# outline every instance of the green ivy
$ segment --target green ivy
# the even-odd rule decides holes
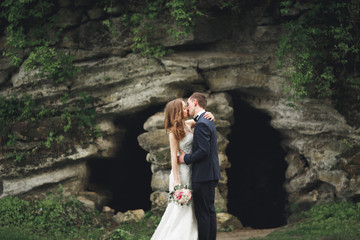
[[[49,43],[44,43],[44,45],[36,47],[30,54],[25,63],[25,70],[30,71],[34,70],[39,69],[38,77],[52,80],[56,83],[62,83],[68,80],[72,80],[81,69],[73,64],[74,59],[74,55],[67,55],[60,51],[57,51],[56,49],[49,46]]]
[[[185,38],[194,31],[198,17],[206,15],[198,6],[200,2],[195,0],[149,0],[145,6],[145,7],[136,12],[130,12],[123,14],[122,18],[124,23],[127,27],[131,27],[133,35],[132,50],[144,56],[158,58],[172,52],[171,50],[166,48],[159,44],[155,44],[153,40],[154,34],[157,30],[156,21],[161,19],[173,24],[166,25],[166,34],[176,40]],[[239,12],[240,7],[247,5],[247,1],[227,0],[210,1],[212,5],[217,7],[222,10],[229,9],[234,12]],[[110,3],[114,4],[115,0]]]
[[[302,218],[295,222],[278,229],[266,236],[261,238],[261,240],[285,240],[296,239],[317,240],[321,239],[342,240],[350,240],[359,239],[360,235],[360,204],[351,202],[328,202],[313,206],[309,211],[300,213]]]
[[[0,122],[3,123],[0,135],[0,144],[6,147],[6,158],[10,159],[14,159],[15,162],[21,162],[23,158],[27,158],[34,154],[42,147],[50,148],[61,143],[64,139],[63,134],[77,134],[74,132],[80,132],[91,136],[95,138],[101,137],[103,133],[99,128],[95,120],[95,109],[93,106],[94,99],[85,92],[80,93],[81,99],[74,107],[68,101],[69,94],[65,94],[61,99],[62,106],[57,109],[41,106],[36,105],[34,100],[31,95],[25,95],[21,98],[17,98],[14,96],[7,99],[0,97]],[[25,152],[19,151],[18,140],[12,129],[15,123],[22,122],[33,122],[35,123],[43,119],[60,115],[64,122],[63,132],[61,129],[51,129],[46,140],[41,142],[30,151]]]
[[[326,203],[312,207],[308,212],[303,212],[303,217],[307,220],[299,225],[299,230],[310,233],[314,236],[324,236],[329,235],[335,237],[332,239],[356,239],[359,237],[360,207],[359,203],[355,204],[351,202],[340,202],[338,203]]]
[[[46,142],[44,142],[44,145],[48,148],[52,147],[51,146],[51,143],[55,140],[54,133],[52,130],[49,134],[49,136],[47,138]]]
[[[62,29],[61,27],[56,27],[55,13],[53,1],[47,0],[4,0],[1,4],[1,9],[0,16],[6,20],[6,40],[7,50],[3,52],[3,55],[11,59],[12,64],[19,66],[23,61],[24,49],[30,49],[29,55],[25,61],[25,70],[31,71],[39,69],[38,77],[44,78],[60,83],[73,78],[79,70],[73,63],[74,55],[67,55],[50,46],[50,43],[55,44],[59,39]]]
[[[92,221],[99,214],[96,211],[86,212],[81,202],[74,196],[64,196],[61,191],[62,186],[60,184],[58,193],[49,193],[44,199],[28,201],[15,197],[6,197],[0,199],[0,228],[9,227],[22,229],[22,232],[26,232],[31,236],[37,236],[37,239],[50,239],[45,237],[51,236],[51,239],[82,239],[87,235],[86,231],[89,231],[89,229],[83,232],[79,230],[86,228],[93,228],[95,231],[91,234],[97,234],[96,238],[88,238],[91,239],[98,239],[101,232],[101,223]]]
[[[158,58],[167,54],[168,52],[162,45],[158,44],[154,44],[151,39],[153,35],[156,30],[156,27],[153,22],[158,13],[152,11],[152,4],[149,4],[149,9],[145,9],[143,13],[124,14],[122,17],[122,20],[126,26],[131,28],[133,36],[132,39],[132,43],[131,47],[132,51],[138,53],[143,56],[149,57],[153,57]]]
[[[66,83],[76,77],[80,69],[74,65],[74,56],[65,54],[54,47],[60,38],[62,27],[57,27],[55,17],[56,9],[52,0],[3,0],[0,4],[1,9],[0,14],[1,21],[6,24],[6,42],[7,48],[3,55],[10,58],[12,64],[18,66],[23,63],[25,71],[31,71],[36,72],[35,76],[44,80],[49,80],[57,84]],[[38,151],[42,147],[51,148],[55,143],[58,144],[63,141],[64,137],[59,129],[51,129],[49,135],[45,141],[42,141],[30,151],[26,152],[19,150],[18,142],[13,131],[13,126],[19,122],[36,122],[42,119],[59,116],[61,116],[65,122],[63,132],[67,134],[75,134],[71,130],[84,132],[98,138],[102,134],[95,122],[95,109],[92,107],[93,99],[84,93],[80,94],[82,100],[76,105],[67,102],[68,94],[61,98],[62,106],[57,109],[37,105],[31,95],[25,95],[19,98],[14,96],[5,98],[0,96],[0,123],[2,127],[0,130],[0,145],[7,147],[6,157],[13,159],[19,163],[23,158],[27,158]]]
[[[93,136],[98,137],[102,135],[98,128],[96,124],[95,117],[95,109],[92,105],[94,101],[93,97],[88,95],[86,92],[81,92],[80,95],[82,98],[80,102],[75,106],[71,106],[67,103],[67,99],[68,95],[66,95],[62,98],[63,104],[69,105],[62,110],[61,117],[67,122],[64,126],[64,133],[68,132],[75,125],[72,123],[77,123],[76,128],[83,131],[90,130],[90,134],[95,135]]]
[[[6,119],[6,121],[20,121],[28,119],[34,121],[34,112],[36,111],[37,107],[31,95],[24,95],[23,97],[19,98],[13,96],[7,99],[3,97],[0,97],[0,118],[2,119]]]
[[[1,220],[0,222],[1,226],[4,226],[12,224],[17,225],[21,225],[24,221],[25,219],[29,217],[29,214],[26,215],[26,209],[29,207],[30,203],[25,201],[20,200],[19,198],[13,197],[6,197],[8,198],[4,198],[0,199],[0,212]]]
[[[6,20],[6,43],[9,49],[3,55],[10,57],[13,64],[18,66],[22,61],[22,56],[21,56],[23,49],[30,47],[41,46],[46,41],[50,40],[48,32],[53,29],[54,23],[54,19],[51,14],[54,6],[52,1],[41,0],[3,0],[1,4],[1,9],[0,16]]]
[[[360,59],[359,55],[360,49],[360,21],[358,16],[360,15],[360,0],[350,0],[328,1],[319,0],[306,1],[284,0],[280,2],[282,7],[281,12],[286,15],[292,7],[301,11],[298,18],[287,21],[284,25],[287,31],[279,43],[279,48],[278,55],[280,59],[280,67],[285,59],[291,58],[290,66],[287,68],[286,73],[288,77],[289,87],[285,89],[291,96],[290,100],[295,101],[305,96],[316,97],[335,97],[342,92],[350,90],[357,93],[357,98],[359,101],[360,79]]]

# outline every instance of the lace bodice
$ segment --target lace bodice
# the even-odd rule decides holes
[[[193,135],[193,133],[187,133],[184,138],[180,140],[179,144],[179,148],[186,153],[191,153],[192,151]]]
[[[191,182],[192,166],[190,165],[182,164],[178,164],[179,177],[180,179],[181,184],[185,184],[191,186]],[[179,148],[186,153],[190,153],[192,152],[193,134],[194,133],[187,133],[184,138],[180,140],[179,144]],[[174,179],[173,178],[173,174],[171,170],[171,173],[169,177],[169,191],[173,191],[172,187]]]

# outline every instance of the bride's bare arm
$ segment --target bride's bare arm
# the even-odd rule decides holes
[[[210,112],[205,112],[204,117],[212,121],[215,121],[215,119],[214,115]]]
[[[214,115],[210,112],[205,112],[204,117],[212,121],[215,121],[215,119]],[[192,119],[188,119],[190,120],[186,120],[185,123],[192,128],[194,128],[196,124],[196,122]]]
[[[169,136],[170,147],[171,159],[171,164],[174,180],[174,185],[173,187],[179,184],[181,184],[180,181],[178,171],[177,154],[179,149],[178,148],[178,141],[175,137],[174,134],[170,133]]]
[[[195,127],[196,123],[193,119],[190,119],[185,121],[186,125],[187,125],[191,128]]]

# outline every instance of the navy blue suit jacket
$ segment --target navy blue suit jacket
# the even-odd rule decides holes
[[[185,155],[184,160],[186,164],[193,164],[192,169],[192,182],[201,182],[215,180],[220,180],[220,172],[218,156],[217,147],[217,137],[216,130],[214,122],[207,119],[202,116],[206,113],[202,113],[199,118],[194,129],[193,148],[193,153]]]

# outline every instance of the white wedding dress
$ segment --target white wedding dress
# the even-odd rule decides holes
[[[152,237],[151,240],[197,240],[198,236],[197,221],[194,212],[193,200],[191,199],[188,205],[182,206],[172,202],[168,204],[168,205],[157,228]],[[191,165],[179,164],[178,168],[180,181],[181,184],[191,186]],[[179,148],[186,153],[191,153],[192,151],[193,133],[187,133],[185,137],[179,142]],[[169,191],[172,191],[173,180],[173,175],[172,170],[169,177]]]

